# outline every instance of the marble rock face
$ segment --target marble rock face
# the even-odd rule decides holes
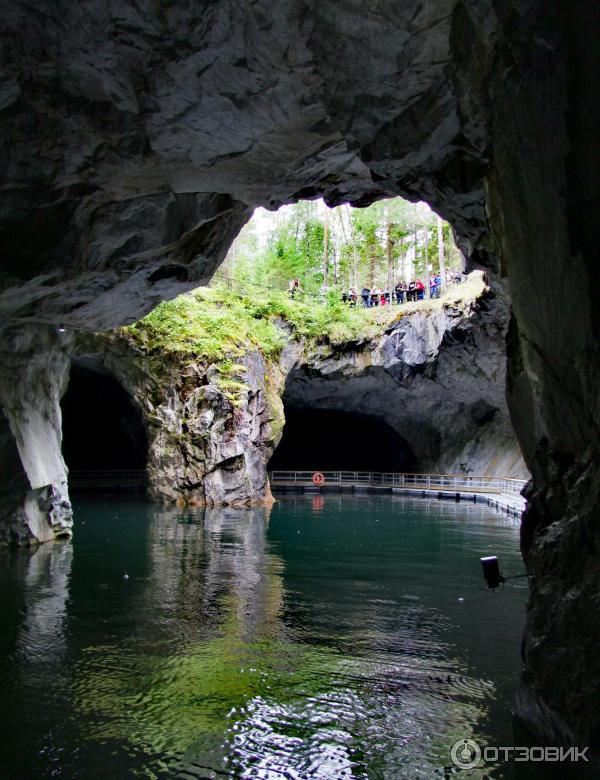
[[[266,360],[258,351],[250,351],[236,359],[238,368],[242,371],[243,386],[234,394],[221,384],[221,375],[217,365],[166,355],[147,355],[118,331],[110,334],[83,335],[76,338],[71,362],[100,376],[107,374],[116,379],[129,395],[144,425],[148,444],[146,469],[149,499],[182,505],[248,505],[272,501],[266,466],[283,426],[283,408],[278,389],[285,377],[277,364]]]
[[[505,337],[508,320],[508,305],[502,295],[496,296],[489,290],[466,307],[449,304],[427,312],[415,312],[402,318],[382,336],[338,348],[325,346],[301,355],[289,371],[283,397],[286,408],[302,410],[325,410],[349,412],[382,420],[401,437],[414,457],[415,471],[427,473],[454,474],[484,474],[528,479],[529,475],[509,419],[505,396]]]
[[[151,499],[184,504],[249,504],[271,500],[267,471],[268,462],[283,433],[284,408],[356,412],[382,421],[399,434],[414,454],[417,470],[433,473],[470,473],[529,478],[510,423],[504,393],[506,360],[504,346],[508,316],[507,300],[487,290],[467,305],[446,305],[406,315],[381,335],[353,344],[316,346],[312,341],[290,338],[279,359],[265,359],[258,351],[250,351],[237,359],[242,387],[234,396],[222,385],[219,365],[177,356],[146,354],[122,332],[78,336],[73,347],[72,363],[96,372],[98,379],[106,372],[126,389],[142,418],[148,441],[147,477]]]
[[[1,2],[4,34],[0,111],[4,142],[0,148],[0,164],[4,170],[0,220],[2,246],[0,317],[57,322],[85,328],[107,328],[135,320],[161,300],[208,280],[255,205],[277,206],[296,199],[324,195],[331,204],[349,200],[358,204],[401,192],[413,198],[428,198],[453,220],[468,255],[475,254],[485,235],[484,172],[489,156],[485,115],[466,112],[464,89],[454,75],[468,57],[483,56],[495,28],[486,3],[474,3],[470,13],[450,0],[417,5],[380,0],[367,3],[324,1],[177,3],[130,2],[112,3],[60,1],[33,6],[24,2]],[[474,110],[480,95],[470,91],[468,106]]]
[[[453,224],[470,266],[481,265],[507,279],[514,316],[509,332],[507,386],[512,419],[532,478],[529,510],[523,525],[522,546],[532,584],[523,648],[525,670],[518,712],[541,739],[600,747],[599,694],[600,577],[598,573],[600,476],[600,372],[598,286],[599,159],[598,4],[587,1],[547,3],[540,0],[434,0],[423,4],[384,0],[303,0],[170,3],[135,0],[26,2],[1,0],[0,151],[1,180],[0,217],[1,425],[8,527],[37,528],[40,517],[60,534],[69,513],[60,450],[58,399],[65,365],[53,326],[103,330],[135,319],[159,302],[208,279],[253,208],[322,195],[330,202],[364,204],[388,194],[426,200]]]
[[[6,328],[0,331],[0,349],[3,356],[3,370],[0,376],[0,456],[2,479],[0,486],[0,511],[3,521],[0,525],[0,543],[35,543],[71,535],[72,512],[68,495],[66,471],[61,452],[61,421],[59,400],[68,380],[72,337],[41,327],[31,326],[27,328]]]

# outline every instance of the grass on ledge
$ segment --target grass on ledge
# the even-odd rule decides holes
[[[286,292],[262,290],[247,293],[231,290],[222,285],[201,288],[160,305],[144,318],[123,330],[148,354],[178,353],[209,362],[219,362],[234,359],[253,349],[258,349],[267,357],[276,358],[289,338],[279,325],[283,322],[299,337],[335,345],[367,339],[381,332],[392,323],[413,312],[434,310],[448,304],[461,306],[475,299],[485,288],[480,274],[471,274],[463,284],[454,286],[440,299],[367,309],[345,305],[333,295],[325,304],[312,298],[291,300]]]

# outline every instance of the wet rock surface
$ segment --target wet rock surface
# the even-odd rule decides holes
[[[17,328],[0,330],[0,352],[5,370],[0,374],[0,457],[2,480],[0,487],[0,511],[3,521],[0,525],[0,543],[35,543],[71,535],[72,511],[68,495],[66,470],[61,452],[61,418],[59,400],[68,380],[72,337],[39,325],[24,330]]]
[[[240,505],[271,501],[271,496],[266,469],[266,464],[279,438],[283,422],[283,407],[277,390],[283,376],[277,365],[269,362],[258,352],[249,352],[239,358],[237,364],[242,387],[233,394],[221,385],[222,376],[217,365],[170,355],[148,355],[142,352],[125,336],[114,334],[80,336],[76,342],[74,362],[98,373],[108,372],[126,389],[142,417],[148,441],[147,469],[148,494],[153,500],[183,504]]]

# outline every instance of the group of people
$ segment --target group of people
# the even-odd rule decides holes
[[[406,302],[422,300],[426,297],[426,286],[420,278],[406,283],[400,280],[391,291],[386,287],[381,289],[376,288],[363,287],[360,294],[363,307],[385,306],[394,303],[398,305]],[[439,298],[442,290],[442,276],[438,273],[431,275],[428,285],[430,298]],[[351,288],[348,292],[342,294],[342,301],[356,307],[360,296],[355,288]],[[446,284],[460,283],[462,279],[462,274],[449,271],[446,274]]]
[[[421,278],[407,282],[399,281],[391,292],[387,286],[383,289],[363,287],[360,293],[363,307],[385,306],[394,303],[399,305],[406,302],[422,300],[426,297],[426,287]],[[428,285],[430,298],[439,298],[442,290],[442,277],[440,273],[431,274]],[[342,301],[352,306],[356,306],[359,300],[359,294],[356,288],[350,288],[348,292],[342,293]],[[291,279],[289,285],[288,291],[292,300],[298,292],[303,292],[298,279]],[[460,272],[446,271],[446,284],[459,283],[463,280]]]

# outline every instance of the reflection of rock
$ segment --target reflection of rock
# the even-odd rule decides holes
[[[186,510],[159,508],[152,510],[153,520],[150,530],[151,585],[143,597],[153,603],[160,603],[164,609],[176,615],[183,609],[193,608],[195,617],[192,621],[196,628],[208,629],[227,623],[227,632],[233,631],[237,641],[260,634],[271,635],[278,631],[276,620],[280,610],[282,597],[280,577],[281,564],[277,556],[267,550],[266,533],[270,511],[270,506],[240,507],[223,507]]]
[[[272,636],[280,631],[277,621],[282,605],[281,563],[277,556],[267,550],[266,532],[270,511],[270,507],[254,507],[247,509],[213,507],[206,509],[204,517],[205,533],[209,535],[213,552],[210,569],[217,576],[224,565],[229,572],[232,590],[231,607],[236,616],[237,638],[243,641],[251,641],[259,637]],[[234,537],[234,548],[226,554],[221,536]],[[213,554],[218,550],[218,555]]]
[[[27,661],[47,665],[59,664],[66,646],[65,622],[69,597],[69,581],[71,570],[73,549],[70,543],[57,543],[52,545],[42,545],[29,557],[25,579],[25,613],[19,632],[17,643],[20,655]]]

